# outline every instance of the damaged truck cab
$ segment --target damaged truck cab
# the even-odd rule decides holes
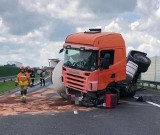
[[[127,76],[126,71],[126,62],[129,61],[126,56],[126,49],[124,40],[121,34],[117,33],[105,32],[101,32],[101,29],[90,29],[90,31],[80,33],[76,33],[68,36],[65,41],[63,48],[65,56],[64,57],[64,62],[62,68],[62,80],[66,88],[66,94],[81,98],[83,105],[92,106],[96,106],[104,102],[106,93],[112,93],[117,94],[118,98],[122,90],[125,94],[127,91],[126,89],[131,89],[130,86],[135,86],[136,80],[133,84],[131,79],[128,83],[126,80]],[[133,96],[136,90],[133,90],[129,92]],[[138,51],[138,54],[142,54],[144,57],[147,55]],[[140,72],[135,76],[138,77]],[[135,78],[132,75],[131,73],[131,78]],[[135,72],[134,74],[136,74],[136,70]]]

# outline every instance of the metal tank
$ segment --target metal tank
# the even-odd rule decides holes
[[[63,61],[60,61],[56,66],[54,69],[53,73],[52,74],[52,79],[54,91],[55,89],[56,91],[61,97],[66,98],[65,86],[64,85],[62,81],[62,69]]]

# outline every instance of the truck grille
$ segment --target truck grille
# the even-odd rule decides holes
[[[68,86],[74,89],[79,90],[81,91],[85,89],[85,82],[86,78],[81,76],[68,73],[66,75],[66,81]]]

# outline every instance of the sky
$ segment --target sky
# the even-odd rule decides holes
[[[0,0],[0,65],[5,64],[9,61],[18,61],[23,63],[23,65],[28,66],[35,67],[48,66],[48,59],[55,58],[63,58],[58,52],[62,47],[64,42],[67,35],[78,32],[82,32],[86,31],[90,28],[101,28],[105,32],[116,32],[121,33],[124,39],[126,44],[126,49],[128,53],[130,49],[131,50],[137,50],[141,51],[146,52],[149,57],[160,55],[160,0],[92,0],[24,0]]]

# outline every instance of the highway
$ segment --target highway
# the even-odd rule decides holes
[[[139,102],[134,98],[129,99],[121,99],[119,104],[116,108],[112,109],[100,108],[86,108],[80,109],[81,107],[75,109],[74,105],[72,105],[72,109],[68,110],[66,108],[61,112],[56,111],[57,108],[59,109],[63,107],[69,107],[68,103],[67,105],[58,104],[56,109],[53,107],[52,110],[47,111],[42,113],[34,114],[21,113],[17,115],[12,115],[0,116],[0,135],[160,135],[160,108],[151,104],[144,102]],[[144,101],[150,101],[159,104],[160,98],[160,92],[156,92],[151,90],[145,90],[143,91],[138,91],[136,95],[137,97],[142,96],[144,97]],[[49,82],[46,87],[41,87],[38,85],[30,89],[29,94],[39,91],[47,89],[53,90],[51,84]],[[53,102],[54,97],[50,96],[48,100],[52,99]],[[30,104],[31,100],[29,100],[27,104],[31,105]],[[59,100],[60,97],[55,97]],[[75,115],[75,110],[78,112]],[[1,101],[0,104],[4,104]],[[15,94],[17,97],[18,93]]]

